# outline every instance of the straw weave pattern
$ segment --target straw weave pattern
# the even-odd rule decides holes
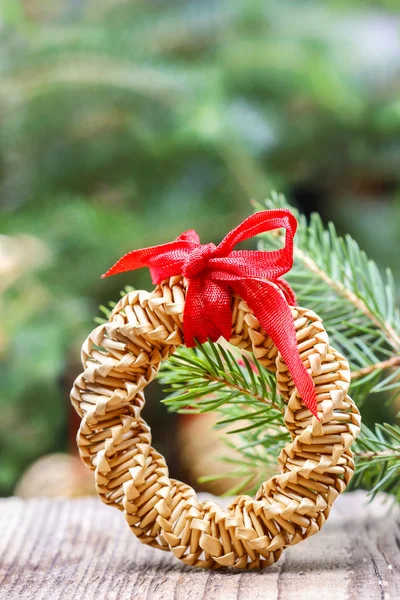
[[[200,501],[190,486],[170,478],[164,457],[153,448],[150,428],[141,416],[145,401],[144,391],[147,384],[156,377],[159,365],[183,343],[183,313],[187,282],[181,275],[164,280],[153,292],[133,291],[124,296],[114,309],[109,321],[95,328],[84,342],[82,349],[83,373],[77,377],[71,392],[71,401],[82,419],[77,438],[80,454],[86,465],[95,472],[96,489],[102,501],[122,510],[130,528],[141,542],[171,552],[187,565],[206,568],[232,567],[242,569],[264,568],[278,560],[284,549],[318,532],[326,521],[333,502],[347,486],[354,472],[354,463],[350,446],[360,431],[360,413],[348,394],[350,371],[346,359],[332,347],[320,318],[312,311],[297,307],[291,307],[300,357],[313,378],[316,389],[320,422],[302,404],[287,368],[275,346],[245,302],[235,295],[232,299],[232,332],[230,343],[243,351],[252,351],[261,364],[276,374],[277,388],[286,404],[284,421],[293,439],[281,452],[278,458],[280,472],[261,485],[255,498],[241,494],[224,511],[213,501]]]

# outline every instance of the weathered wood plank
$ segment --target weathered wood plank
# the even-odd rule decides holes
[[[359,492],[345,495],[337,500],[327,523],[319,534],[286,551],[280,561],[265,571],[239,573],[195,570],[182,565],[170,554],[154,550],[138,543],[127,527],[122,514],[103,505],[97,499],[57,500],[38,499],[27,501],[13,498],[0,500],[0,598],[6,600],[22,599],[69,600],[136,600],[149,599],[166,600],[213,599],[273,600],[376,599],[400,598],[400,510],[397,506],[388,515],[388,505],[383,503],[384,496],[380,496],[371,504],[367,504],[365,495]]]

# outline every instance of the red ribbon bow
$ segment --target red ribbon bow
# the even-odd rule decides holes
[[[232,321],[231,306],[231,290],[236,291],[247,303],[280,352],[286,364],[303,401],[313,414],[317,417],[317,405],[313,381],[303,364],[299,355],[293,319],[289,307],[296,302],[294,293],[288,284],[279,277],[291,269],[293,262],[293,239],[297,226],[297,221],[291,212],[285,209],[258,211],[227,234],[218,246],[212,243],[201,245],[197,234],[193,229],[182,233],[175,241],[157,246],[132,251],[121,258],[103,277],[147,266],[150,270],[153,283],[158,284],[168,277],[183,274],[188,281],[183,320],[185,345],[193,348],[196,338],[201,344],[210,339],[215,342],[221,336],[230,341]],[[233,250],[235,245],[258,234],[280,228],[286,229],[285,246],[279,250],[267,252],[261,251]]]

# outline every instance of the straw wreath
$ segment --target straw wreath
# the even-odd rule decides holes
[[[314,380],[320,421],[302,403],[287,368],[275,346],[245,302],[235,294],[232,299],[232,332],[230,342],[242,351],[252,352],[263,366],[276,373],[277,388],[287,406],[283,420],[293,439],[281,452],[278,460],[280,472],[261,485],[255,498],[241,494],[224,511],[213,501],[199,501],[194,490],[186,484],[170,478],[164,457],[153,448],[150,428],[140,415],[145,403],[145,386],[156,377],[160,364],[183,343],[183,314],[187,282],[181,275],[164,280],[153,292],[133,291],[122,298],[113,311],[109,321],[95,328],[84,343],[82,349],[83,373],[76,379],[71,392],[71,401],[82,420],[77,438],[80,454],[86,465],[95,472],[96,489],[102,501],[123,511],[130,528],[141,542],[171,552],[187,565],[206,568],[232,567],[242,569],[264,568],[278,560],[284,549],[318,532],[327,519],[333,502],[347,486],[354,472],[354,463],[350,446],[360,431],[360,413],[348,394],[350,371],[346,359],[332,347],[320,318],[313,311],[291,306],[301,360]]]

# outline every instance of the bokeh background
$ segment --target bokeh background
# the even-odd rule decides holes
[[[276,188],[307,213],[317,209],[325,221],[333,219],[341,233],[351,233],[382,268],[390,266],[399,282],[400,170],[400,12],[398,1],[316,0],[292,1],[212,0],[2,0],[0,14],[0,495],[11,494],[24,471],[39,457],[53,452],[74,452],[76,421],[69,407],[68,391],[79,370],[80,344],[91,329],[99,305],[117,298],[125,284],[150,287],[149,275],[143,271],[101,281],[99,276],[120,256],[131,249],[172,240],[183,230],[196,227],[203,241],[217,241],[251,211],[250,198],[261,200]],[[166,454],[174,475],[182,475],[177,439],[187,426],[157,402],[160,392],[155,385],[149,390],[147,416],[153,427],[156,447]],[[42,467],[33,479],[43,485],[56,477]],[[87,485],[84,476],[77,487]]]

